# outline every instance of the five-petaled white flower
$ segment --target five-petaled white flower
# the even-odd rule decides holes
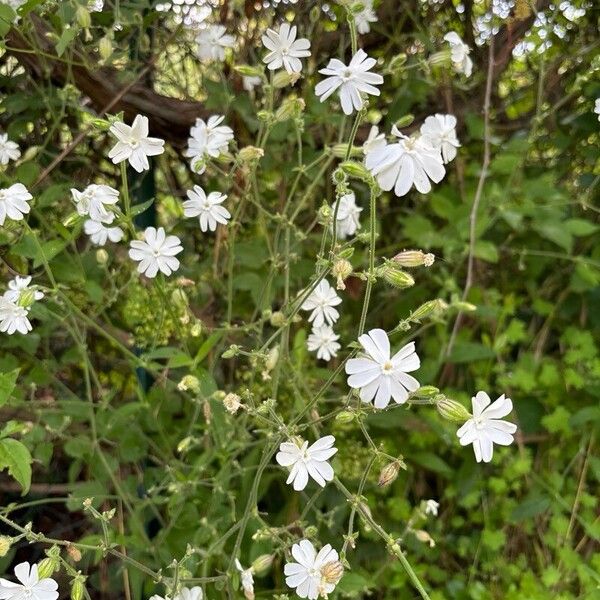
[[[72,187],[71,192],[78,214],[82,216],[88,215],[91,219],[105,223],[111,223],[114,218],[114,213],[107,209],[105,205],[110,206],[115,205],[119,199],[119,191],[107,185],[90,184],[81,192]]]
[[[455,70],[460,73],[464,73],[467,77],[471,76],[473,64],[471,59],[469,56],[471,49],[463,41],[456,32],[452,31],[445,35],[443,39],[450,44],[451,53],[451,57]]]
[[[337,341],[340,336],[335,334],[331,326],[323,324],[323,325],[313,327],[311,334],[307,337],[307,347],[309,351],[317,351],[317,358],[328,361],[333,357],[337,356],[337,352],[341,346]]]
[[[202,174],[206,168],[205,157],[209,156],[215,158],[227,150],[229,141],[234,137],[233,131],[230,127],[220,124],[224,121],[224,116],[212,115],[206,123],[203,119],[198,118],[190,130],[190,136],[188,139],[188,147],[184,152],[184,156],[191,158],[191,166],[193,171],[198,174]]]
[[[598,120],[600,121],[600,98],[598,98],[595,100],[595,104],[594,111],[598,116]]]
[[[262,78],[259,76],[243,76],[242,81],[243,89],[250,93],[254,92],[254,88],[262,83]]]
[[[155,595],[151,596],[149,600],[203,600],[203,591],[201,587],[197,586],[191,588],[183,587],[172,598],[168,597],[163,597],[159,595]]]
[[[153,137],[149,137],[149,122],[147,117],[139,114],[135,117],[131,127],[121,122],[116,122],[111,125],[109,132],[115,136],[118,141],[110,151],[108,156],[115,165],[123,161],[128,160],[131,166],[139,173],[149,169],[148,156],[155,156],[164,153],[164,140]]]
[[[386,141],[385,134],[379,132],[377,125],[373,125],[370,129],[368,136],[362,146],[362,151],[364,155],[367,155],[368,153],[380,148],[385,147]]]
[[[440,150],[433,147],[422,137],[414,138],[409,138],[405,136],[394,126],[391,133],[399,138],[398,142],[386,145],[368,153],[365,162],[366,166],[377,180],[381,188],[386,192],[393,188],[396,196],[401,197],[408,193],[413,185],[420,193],[428,193],[431,189],[430,179],[436,183],[443,179],[445,172]]]
[[[354,192],[343,195],[338,201],[336,220],[336,225],[337,233],[340,239],[344,239],[348,237],[353,236],[360,227],[359,217],[363,209],[357,206]]]
[[[123,230],[119,226],[107,227],[103,222],[89,219],[84,222],[84,231],[89,236],[92,243],[99,246],[104,246],[109,239],[112,243],[116,243],[122,240],[124,236]]]
[[[438,515],[439,503],[433,499],[429,499],[425,501],[425,515],[431,515],[435,517],[439,516]]]
[[[362,0],[362,8],[359,12],[354,14],[354,18],[358,33],[363,34],[370,32],[370,23],[378,22],[377,16],[374,10],[372,0]]]
[[[4,225],[6,217],[13,220],[18,221],[23,219],[24,215],[30,213],[30,207],[28,202],[33,198],[24,185],[20,183],[16,183],[5,189],[0,189],[0,226]]]
[[[277,463],[285,467],[292,467],[285,483],[293,485],[293,490],[302,491],[307,485],[309,476],[313,479],[322,487],[334,478],[334,471],[327,461],[337,452],[337,448],[333,447],[335,436],[329,435],[319,439],[309,447],[308,441],[297,440],[282,443],[276,456]]]
[[[0,296],[0,332],[7,333],[11,335],[17,332],[25,335],[33,329],[28,318],[29,309],[19,305],[15,302],[10,300],[3,296]],[[3,598],[2,594],[2,589],[0,585],[0,598]]]
[[[185,217],[199,217],[199,221],[200,227],[203,232],[209,231],[215,231],[218,223],[226,225],[231,216],[230,212],[226,208],[220,205],[228,196],[215,191],[211,192],[207,195],[203,189],[199,186],[195,185],[193,190],[187,191],[188,200],[183,203]]]
[[[383,76],[369,71],[377,64],[375,58],[371,58],[360,48],[347,66],[338,59],[331,59],[326,68],[319,70],[320,73],[329,76],[317,84],[315,92],[322,102],[328,98],[338,89],[343,112],[348,115],[355,110],[360,110],[364,104],[360,92],[378,96],[381,92],[374,86],[383,84]]]
[[[253,568],[251,567],[244,569],[239,561],[236,557],[235,562],[236,567],[240,573],[241,584],[244,591],[245,598],[248,600],[254,600],[254,589]]]
[[[21,154],[18,144],[8,139],[8,134],[0,134],[0,165],[7,165],[10,160],[16,161],[20,158]]]
[[[168,276],[179,268],[180,262],[175,256],[183,250],[178,237],[173,235],[166,236],[164,228],[160,227],[157,229],[153,227],[147,227],[144,233],[144,241],[138,240],[134,240],[130,242],[130,246],[129,255],[132,260],[141,262],[136,270],[150,278],[154,278],[157,274],[159,270],[163,273]]]
[[[516,424],[500,419],[512,412],[512,401],[503,394],[493,404],[487,393],[480,391],[472,399],[473,416],[462,425],[457,432],[460,444],[464,446],[472,443],[475,456],[477,462],[491,462],[493,455],[493,443],[506,446],[511,444],[514,440],[513,435],[517,429]]]
[[[388,336],[383,329],[374,329],[365,334],[361,335],[358,340],[366,353],[365,357],[353,358],[346,363],[345,370],[349,376],[347,382],[351,388],[360,389],[360,400],[366,403],[374,401],[375,408],[385,408],[389,404],[391,397],[397,404],[404,404],[408,398],[408,393],[417,390],[420,386],[418,381],[408,373],[420,368],[420,360],[415,350],[415,343],[411,342],[400,349],[397,353],[390,357],[390,345]]]
[[[436,114],[433,116],[428,116],[421,126],[420,131],[422,138],[433,147],[440,150],[444,164],[452,161],[455,157],[460,144],[457,138],[455,129],[457,121],[455,116],[449,115]]]
[[[317,553],[312,543],[305,539],[292,546],[291,553],[296,562],[290,562],[285,565],[284,570],[287,585],[295,590],[297,595],[301,598],[307,598],[311,600],[315,600],[321,596],[325,598],[332,592],[343,575],[343,567],[339,559],[337,551],[327,544]]]
[[[36,564],[31,565],[27,562],[22,562],[15,567],[14,572],[16,577],[20,583],[15,583],[0,577],[0,597],[4,600],[56,600],[59,595],[57,582],[51,578],[46,578],[40,579],[38,573],[38,568]]]
[[[335,290],[326,279],[322,279],[319,283],[303,303],[301,309],[307,311],[312,311],[308,318],[309,322],[313,322],[313,327],[321,326],[326,322],[331,326],[339,319],[339,313],[334,307],[340,304],[342,300],[337,294]]]
[[[204,62],[217,61],[223,61],[225,57],[225,49],[233,46],[235,42],[235,38],[231,35],[227,34],[225,26],[218,24],[210,24],[200,30],[196,36],[197,50],[197,55],[200,60]]]
[[[304,38],[296,39],[297,31],[297,26],[291,26],[287,23],[282,23],[277,31],[269,28],[262,37],[263,44],[269,51],[265,56],[263,60],[267,65],[268,69],[273,70],[279,69],[283,67],[289,73],[300,73],[302,69],[302,64],[300,58],[310,57],[310,41]]]
[[[30,290],[29,286],[33,277],[29,276],[22,277],[17,275],[15,278],[8,283],[8,289],[4,292],[3,297],[11,302],[18,303],[22,295],[26,294]],[[32,301],[36,301],[41,300],[45,294],[34,286],[31,290],[32,291],[31,298]]]

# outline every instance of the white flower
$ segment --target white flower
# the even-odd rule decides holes
[[[356,205],[355,196],[354,192],[351,192],[339,198],[338,203],[336,222],[337,220],[337,232],[340,239],[344,239],[355,234],[360,227],[359,217],[363,209]]]
[[[268,28],[266,34],[262,36],[262,40],[263,44],[269,51],[263,59],[270,70],[275,70],[283,67],[289,73],[300,73],[302,69],[302,65],[300,58],[310,57],[310,41],[304,38],[296,39],[297,30],[297,26],[291,26],[287,23],[282,23],[278,31]]]
[[[16,161],[20,158],[21,154],[18,144],[8,139],[8,134],[0,134],[0,165],[7,165],[10,160]]]
[[[111,206],[116,204],[119,199],[119,191],[107,185],[103,185],[91,184],[81,192],[73,188],[71,190],[72,197],[76,204],[76,209],[79,215],[84,216],[89,215],[91,219],[107,223],[111,223],[114,218],[114,213],[107,209],[105,205]]]
[[[198,586],[191,587],[193,588],[182,587],[179,592],[179,593],[174,596],[173,600],[203,600],[203,592],[202,588]]]
[[[239,560],[236,557],[235,562],[236,567],[240,573],[241,583],[242,587],[244,591],[245,598],[248,600],[254,600],[254,588],[253,571],[252,567],[244,570]]]
[[[8,290],[4,292],[3,297],[11,302],[18,303],[22,295],[30,290],[29,285],[31,283],[32,277],[28,276],[23,277],[17,276],[8,283]],[[31,299],[36,301],[40,300],[44,297],[44,293],[39,290],[34,286],[31,290],[32,292],[32,297]]]
[[[200,60],[206,62],[213,61],[223,61],[225,57],[225,49],[229,47],[233,47],[235,40],[233,36],[226,34],[226,30],[225,26],[217,24],[210,24],[199,31],[196,37],[197,47],[197,55]]]
[[[448,163],[454,159],[457,152],[456,148],[461,147],[457,138],[455,129],[457,121],[455,116],[449,115],[436,114],[426,118],[420,129],[423,139],[433,147],[440,150],[444,163]]]
[[[359,12],[354,14],[354,19],[359,34],[367,34],[370,30],[370,23],[378,22],[377,16],[373,8],[372,0],[362,0],[363,9]]]
[[[365,162],[366,166],[375,177],[383,190],[388,191],[394,188],[394,193],[399,197],[406,195],[413,185],[420,193],[428,193],[431,189],[430,179],[436,183],[443,179],[445,172],[440,150],[433,148],[424,138],[409,138],[401,134],[395,126],[392,129],[392,134],[398,137],[400,141],[376,149],[367,154]]]
[[[224,207],[220,205],[228,196],[215,191],[211,192],[207,196],[204,190],[200,186],[195,185],[193,190],[187,191],[188,200],[183,203],[185,217],[199,217],[200,228],[204,233],[208,230],[215,231],[218,223],[226,225],[231,216],[230,212]]]
[[[464,446],[472,444],[477,462],[491,462],[493,455],[493,444],[510,445],[514,440],[513,435],[518,427],[514,424],[500,419],[509,414],[513,409],[512,401],[503,394],[493,404],[487,393],[480,391],[472,398],[473,416],[463,424],[457,432],[460,444]]]
[[[22,562],[15,567],[14,572],[16,577],[21,583],[19,584],[0,578],[0,597],[4,600],[56,600],[59,595],[57,582],[51,578],[47,578],[39,579],[38,568],[36,564],[31,565],[27,562]]]
[[[329,435],[319,439],[309,447],[307,441],[301,441],[297,443],[293,441],[282,443],[276,456],[277,463],[285,467],[291,467],[290,473],[286,481],[287,484],[293,484],[293,490],[302,491],[307,486],[309,475],[322,487],[334,478],[334,471],[327,461],[337,452],[337,448],[333,447],[335,440],[334,436]]]
[[[211,15],[212,11],[211,6],[206,5],[206,0],[174,0],[171,2],[156,4],[156,10],[163,12],[171,12],[177,23],[182,23],[187,27],[193,29],[198,29],[203,22]]]
[[[301,598],[307,598],[311,600],[315,600],[321,596],[325,598],[333,591],[344,573],[337,551],[327,544],[317,553],[312,543],[305,539],[292,546],[292,556],[298,562],[288,562],[283,569],[286,576],[286,584],[290,587],[295,589],[297,595]]]
[[[366,403],[374,401],[375,408],[385,408],[389,404],[391,397],[397,404],[404,404],[408,398],[408,392],[413,392],[419,388],[419,382],[408,373],[420,368],[420,360],[415,351],[415,343],[411,342],[403,347],[390,358],[390,346],[389,339],[385,331],[381,329],[374,329],[365,334],[361,335],[358,340],[366,353],[366,357],[352,358],[346,364],[345,371],[349,376],[347,383],[351,388],[360,389],[360,400]]]
[[[6,217],[16,221],[22,220],[24,215],[30,213],[30,208],[28,201],[32,199],[32,195],[28,191],[22,183],[17,183],[5,189],[0,189],[0,226],[4,225]]]
[[[595,101],[594,113],[598,114],[598,119],[600,122],[600,98],[597,98]]]
[[[106,227],[104,223],[91,219],[89,219],[84,222],[84,231],[90,238],[92,243],[99,246],[104,246],[109,239],[112,243],[116,243],[122,240],[124,236],[123,230],[119,226],[110,227]]]
[[[192,170],[201,175],[205,169],[205,157],[207,156],[215,158],[227,150],[229,141],[233,139],[233,130],[229,127],[225,125],[219,125],[224,121],[224,116],[212,115],[206,123],[203,119],[198,118],[195,124],[190,130],[190,136],[188,139],[188,147],[184,152],[184,156],[191,158],[191,162]]]
[[[307,347],[309,351],[317,351],[317,358],[328,361],[333,357],[337,356],[337,352],[341,346],[337,341],[340,337],[335,334],[331,326],[327,325],[322,325],[313,327],[312,331],[307,340]]]
[[[155,156],[164,153],[164,140],[148,136],[149,132],[149,122],[147,117],[138,114],[135,118],[131,126],[129,126],[121,122],[116,122],[112,124],[109,130],[117,139],[118,141],[110,151],[108,156],[115,165],[127,159],[131,166],[139,173],[150,168],[147,156]]]
[[[145,241],[137,240],[130,241],[130,246],[129,255],[132,260],[141,262],[136,270],[150,278],[154,278],[159,270],[163,273],[168,276],[179,268],[179,260],[174,256],[183,250],[178,237],[172,235],[166,236],[164,228],[160,227],[157,229],[153,227],[147,227],[144,233],[144,237]]]
[[[339,313],[334,307],[340,304],[342,300],[326,279],[322,279],[319,283],[308,297],[302,304],[301,309],[307,311],[312,311],[308,319],[316,327],[323,325],[326,321],[330,326],[337,321],[339,317]]]
[[[445,35],[443,39],[450,44],[451,52],[451,58],[456,71],[460,73],[464,73],[467,77],[471,76],[473,64],[469,56],[471,50],[468,45],[463,42],[459,35],[456,32],[452,31]]]
[[[367,138],[363,144],[362,149],[364,155],[365,155],[372,151],[386,146],[386,139],[383,133],[380,134],[377,126],[373,125],[370,130]]]
[[[29,309],[25,307],[21,306],[3,296],[0,299],[0,332],[7,333],[11,335],[17,332],[25,335],[33,329],[28,318]],[[2,588],[0,585],[0,598],[3,598],[2,593]],[[0,583],[4,580],[0,579]]]
[[[355,110],[360,110],[364,104],[360,92],[378,96],[381,92],[374,86],[383,84],[383,77],[378,74],[369,72],[376,63],[375,58],[371,58],[360,48],[352,58],[348,66],[338,59],[331,59],[326,68],[319,70],[321,74],[329,76],[317,84],[315,92],[322,102],[332,95],[338,88],[342,107],[345,114],[349,115]]]
[[[102,12],[104,8],[104,0],[91,0],[89,3],[88,7],[91,12]]]
[[[261,76],[243,76],[242,81],[243,88],[248,92],[252,92],[256,86],[261,84],[262,80]]]
[[[438,514],[439,503],[432,499],[430,499],[425,502],[425,511],[424,511],[426,515],[431,515],[437,518]]]

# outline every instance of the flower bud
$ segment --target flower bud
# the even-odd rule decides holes
[[[84,585],[82,576],[78,576],[73,579],[71,587],[70,598],[72,600],[82,600],[84,593]]]
[[[200,392],[200,382],[198,378],[194,375],[188,374],[181,379],[177,386],[178,390],[183,391],[191,391],[196,394]]]
[[[395,126],[399,129],[401,129],[410,125],[414,120],[414,115],[410,114],[407,114],[400,118],[395,122]]]
[[[7,555],[10,549],[12,542],[12,538],[1,534],[0,539],[0,558],[1,558]]]
[[[476,310],[477,306],[471,303],[463,301],[455,301],[451,303],[453,307],[459,309],[457,310],[468,312],[472,312]]]
[[[264,155],[264,149],[252,146],[246,146],[239,151],[238,156],[240,161],[247,164],[253,164],[258,162]]]
[[[171,299],[176,308],[182,309],[186,309],[189,304],[188,298],[184,290],[180,288],[178,288],[173,291],[171,295]]]
[[[403,267],[415,267],[424,266],[429,267],[434,263],[435,257],[432,253],[425,254],[420,250],[408,250],[400,253],[393,257],[392,260]]]
[[[274,555],[270,554],[263,554],[256,558],[252,564],[251,568],[254,573],[259,576],[265,573],[271,566],[274,560]]]
[[[414,533],[415,537],[420,541],[424,543],[428,543],[430,547],[431,548],[435,547],[435,542],[431,537],[428,532],[427,532],[423,530],[415,530]]]
[[[280,327],[284,326],[286,321],[284,313],[280,311],[276,311],[271,314],[270,319],[270,324],[274,327],[280,328]]]
[[[108,263],[109,257],[108,253],[105,249],[101,248],[96,251],[96,260],[99,265],[102,266],[106,265]]]
[[[239,346],[235,345],[231,345],[226,351],[222,353],[221,357],[225,359],[233,358],[239,354]]]
[[[457,423],[463,423],[472,417],[472,416],[463,405],[456,401],[441,395],[441,397],[437,399],[436,407],[440,415],[447,420]]]
[[[228,393],[223,399],[223,404],[228,413],[234,415],[239,409],[242,405],[240,396],[234,393]]]
[[[388,262],[381,270],[381,274],[387,283],[399,289],[403,289],[411,287],[416,283],[412,276],[396,267],[391,263]]]
[[[198,337],[201,335],[202,331],[202,322],[197,320],[192,326],[190,329],[190,336],[194,337]]]
[[[110,58],[113,52],[113,48],[112,41],[109,36],[105,36],[99,40],[99,52],[101,59],[105,61]]]
[[[393,483],[397,477],[400,469],[400,465],[399,461],[395,461],[390,463],[383,468],[380,474],[378,485],[381,487],[385,487]]]
[[[355,416],[353,412],[349,411],[343,411],[339,413],[335,416],[335,421],[342,424],[346,424],[351,422],[353,421]]]
[[[415,391],[410,394],[414,398],[432,398],[439,394],[439,389],[434,386],[422,386]]]
[[[430,55],[428,62],[431,66],[449,66],[451,63],[451,50],[448,48]]]
[[[60,562],[58,557],[51,556],[47,556],[38,563],[38,574],[40,579],[50,578],[53,574],[59,567]]]
[[[244,64],[245,65],[238,65],[234,66],[234,70],[242,75],[252,77],[263,76],[264,71],[261,67],[257,66],[253,66]]]
[[[369,182],[372,178],[371,174],[363,164],[357,162],[351,161],[346,161],[341,163],[340,167],[348,176],[356,178],[361,180],[365,182]]]
[[[82,558],[82,554],[80,550],[75,546],[73,544],[69,544],[67,547],[67,552],[71,559],[75,562],[79,562]]]
[[[339,290],[344,290],[346,287],[343,281],[348,278],[351,274],[353,270],[352,264],[348,260],[344,259],[339,259],[334,262],[332,269],[332,275],[336,278],[337,282],[336,288]]]
[[[410,316],[410,321],[414,322],[418,322],[431,315],[444,310],[447,308],[447,304],[443,301],[439,299],[437,299],[426,302],[417,308]]]
[[[278,71],[273,78],[273,86],[276,88],[281,88],[286,87],[289,85],[293,85],[297,82],[300,77],[300,73],[289,73],[284,70],[282,71]]]
[[[25,308],[29,307],[34,303],[35,299],[35,289],[28,288],[20,292],[17,302],[18,306],[24,307]]]
[[[407,55],[403,52],[392,57],[388,65],[388,71],[392,73],[400,70],[407,61]]]
[[[76,12],[76,18],[77,22],[81,28],[88,29],[91,25],[91,17],[90,13],[87,8],[83,6],[79,6]]]
[[[305,103],[303,99],[295,96],[290,96],[285,98],[280,106],[275,113],[275,120],[280,122],[299,117],[303,112],[305,108]]]
[[[330,149],[335,157],[345,159],[347,154],[348,144],[340,143],[341,144],[336,144]],[[350,153],[350,157],[357,157],[362,155],[362,152],[361,148],[352,145]]]
[[[344,571],[343,564],[339,561],[332,561],[327,563],[321,567],[321,575],[324,582],[326,583],[335,585],[339,582],[343,575]]]
[[[272,371],[275,367],[279,359],[279,346],[274,346],[269,352],[266,359],[265,363],[265,367],[268,372]]]
[[[328,225],[332,217],[332,210],[330,206],[326,204],[322,204],[317,214],[317,219],[318,223],[324,226]]]

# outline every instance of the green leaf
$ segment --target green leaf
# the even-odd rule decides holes
[[[589,221],[582,219],[573,218],[566,221],[564,225],[570,233],[577,237],[586,236],[596,232],[598,229],[597,225]]]
[[[475,245],[474,253],[475,257],[490,263],[497,263],[499,258],[498,250],[496,246],[492,242],[484,240],[478,240]]]
[[[3,406],[8,401],[14,390],[19,373],[20,369],[18,368],[14,370],[7,373],[0,373],[0,406]]]
[[[25,495],[29,490],[31,482],[31,469],[32,457],[27,447],[22,443],[12,438],[0,439],[0,469],[8,469],[9,474],[22,486],[22,495]]]
[[[154,198],[152,198],[142,203],[136,204],[131,207],[131,215],[134,217],[144,212],[153,204],[154,200]]]
[[[62,33],[60,38],[55,47],[57,55],[61,57],[70,43],[74,40],[78,32],[78,28],[74,27],[65,28]]]
[[[0,4],[0,36],[5,36],[11,28],[12,24],[16,18],[16,14],[12,8],[6,4]]]

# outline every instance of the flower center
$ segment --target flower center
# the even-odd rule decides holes
[[[4,190],[0,190],[0,201],[2,201],[6,199],[7,195],[5,191]]]
[[[474,421],[476,429],[480,430],[484,429],[486,422],[486,421],[485,417],[481,416],[477,417],[474,417]]]
[[[393,365],[391,361],[387,361],[381,366],[381,370],[384,375],[390,375],[393,370]]]
[[[138,147],[139,146],[139,142],[137,139],[131,138],[129,141],[129,145],[134,149]]]

